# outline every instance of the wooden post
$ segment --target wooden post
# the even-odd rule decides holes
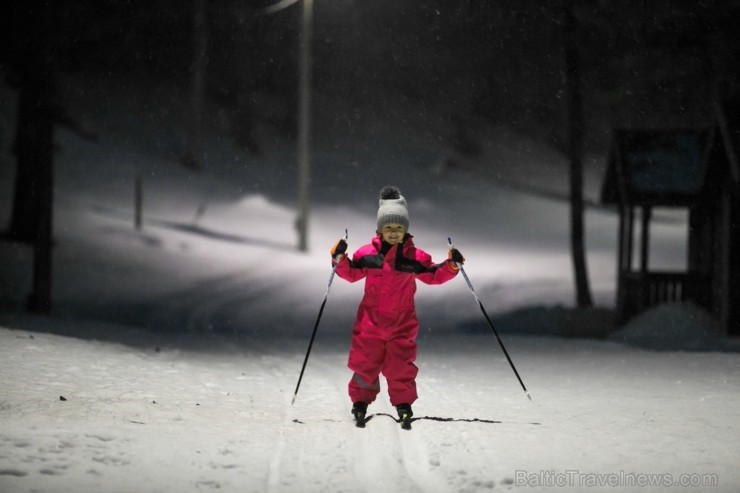
[[[617,283],[616,304],[619,315],[622,316],[622,310],[624,306],[624,286],[628,263],[625,256],[627,251],[629,250],[626,243],[627,239],[627,233],[628,229],[626,225],[628,208],[620,200],[619,209],[618,247],[617,272]]]
[[[641,259],[640,270],[643,277],[647,274],[649,263],[649,229],[651,218],[651,213],[652,211],[650,206],[643,206],[642,210],[641,250]]]
[[[134,223],[136,231],[141,231],[142,224],[143,210],[143,184],[142,179],[140,175],[136,175],[135,180],[135,212]]]
[[[625,267],[627,272],[632,272],[634,249],[634,230],[635,212],[633,206],[629,206],[628,213],[627,231],[626,235],[627,247],[627,251],[625,255],[626,264]]]

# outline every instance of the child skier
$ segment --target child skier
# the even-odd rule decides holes
[[[429,254],[414,246],[412,235],[408,234],[409,218],[406,200],[396,186],[386,186],[381,190],[377,218],[377,234],[370,243],[359,248],[350,259],[346,256],[347,244],[343,238],[330,249],[338,276],[350,282],[366,278],[364,294],[359,306],[354,324],[348,366],[354,373],[348,385],[349,396],[353,404],[352,413],[358,426],[363,427],[368,405],[373,402],[380,390],[379,374],[383,374],[387,381],[391,404],[395,406],[404,426],[408,428],[412,414],[411,406],[417,398],[415,381],[418,371],[414,363],[417,351],[416,339],[419,328],[414,302],[417,279],[427,284],[441,284],[455,277],[464,259],[457,249],[450,249],[447,260],[439,264],[434,264]]]

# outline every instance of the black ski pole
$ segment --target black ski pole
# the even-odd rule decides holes
[[[469,279],[462,264],[457,263],[457,265],[466,282],[469,289],[473,295],[479,306],[491,330],[495,336],[500,346],[519,382],[530,402],[532,399],[505,347],[499,335],[494,326],[483,305],[474,289],[472,284]],[[449,248],[452,249],[453,245],[450,237],[448,237]]]
[[[327,287],[312,333],[306,354],[303,363],[293,397],[291,403],[293,405],[297,397],[298,392],[305,370],[319,325],[328,297],[329,292],[331,287],[338,263],[339,262],[335,262],[332,268]],[[345,233],[344,240],[348,240],[348,232],[345,228]]]

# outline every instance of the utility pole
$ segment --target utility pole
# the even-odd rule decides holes
[[[299,92],[298,125],[297,163],[298,171],[298,203],[299,211],[296,223],[299,236],[299,251],[308,251],[308,228],[310,197],[310,147],[311,125],[311,90],[312,80],[311,76],[312,66],[311,51],[313,0],[303,0],[300,30],[299,65]]]

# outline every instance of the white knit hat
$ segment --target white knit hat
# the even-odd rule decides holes
[[[407,232],[409,228],[409,217],[406,200],[401,194],[399,188],[394,186],[385,186],[380,192],[379,208],[377,215],[377,231],[380,231],[384,225],[393,223],[402,225]]]

